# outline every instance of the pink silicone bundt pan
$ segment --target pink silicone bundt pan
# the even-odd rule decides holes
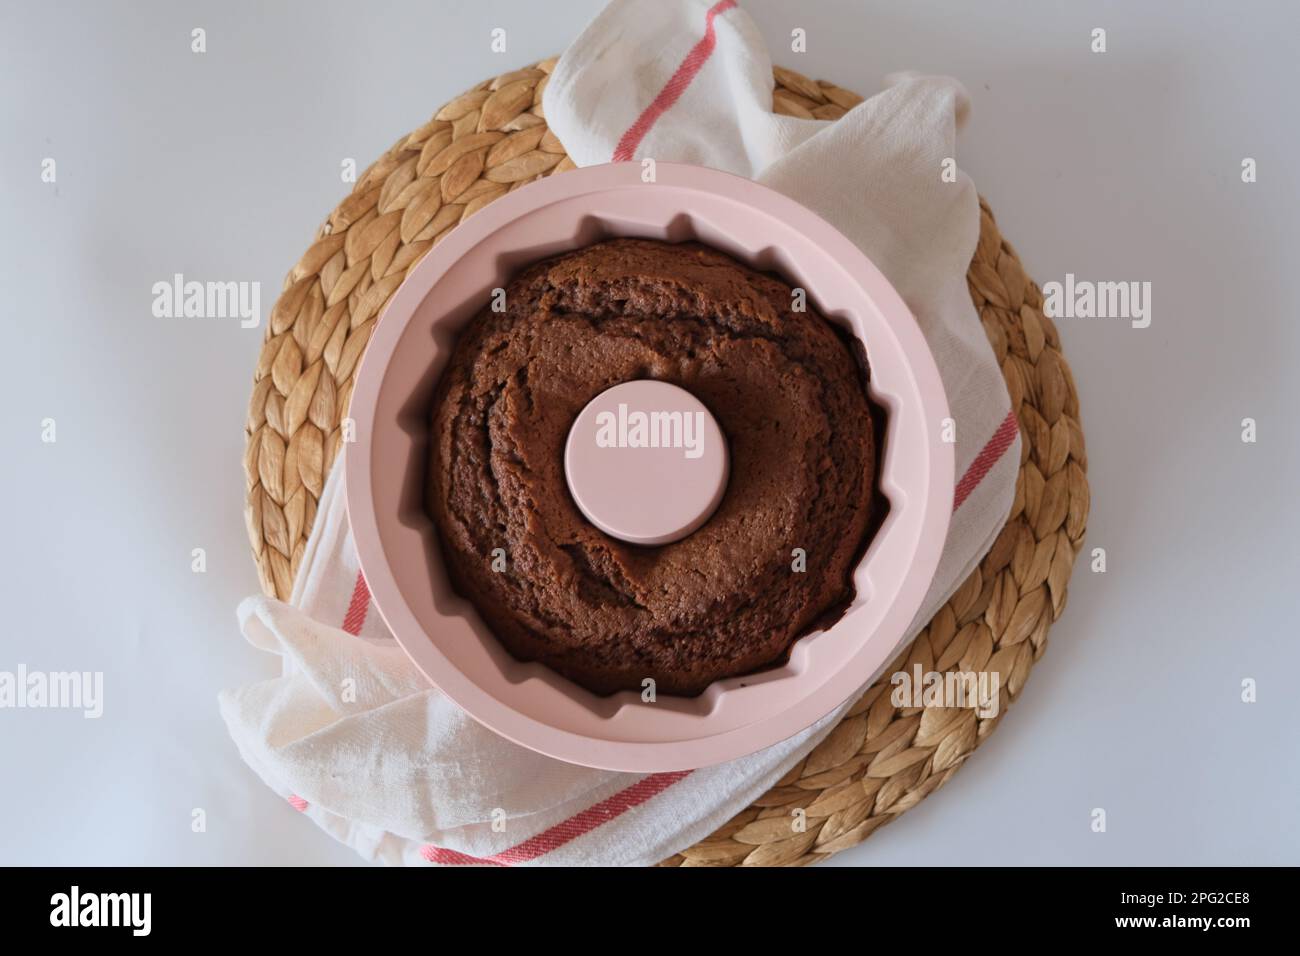
[[[345,447],[346,502],[362,568],[378,611],[399,643],[433,684],[481,723],[523,746],[572,763],[637,773],[689,769],[735,759],[780,741],[817,722],[873,679],[901,645],[937,568],[951,513],[954,475],[953,447],[939,438],[948,407],[935,363],[915,320],[894,289],[862,252],[826,222],[788,198],[751,181],[709,169],[660,162],[653,182],[643,182],[641,164],[627,163],[583,168],[543,179],[494,201],[453,230],[412,271],[384,311],[358,372],[350,407],[357,440]],[[814,308],[848,328],[865,344],[871,373],[870,393],[887,415],[878,487],[890,504],[888,514],[855,572],[856,600],[832,627],[797,640],[784,667],[717,682],[696,699],[665,697],[645,704],[635,692],[599,698],[539,665],[514,661],[448,584],[432,524],[424,511],[431,393],[459,330],[519,268],[540,259],[618,235],[677,241],[698,240],[805,289]]]

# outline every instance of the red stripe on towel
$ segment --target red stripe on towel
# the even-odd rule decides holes
[[[636,149],[657,120],[678,100],[707,61],[716,47],[716,34],[714,24],[716,17],[736,6],[735,0],[721,0],[707,11],[704,35],[692,48],[654,99],[620,138],[612,157],[613,163],[631,160]]]
[[[1010,448],[1018,432],[1018,422],[1013,409],[1007,415],[992,436],[967,469],[955,487],[953,509],[954,513],[976,488],[1006,451]]]
[[[342,625],[343,630],[354,636],[358,636],[366,620],[370,598],[370,593],[363,574],[360,570],[357,575],[351,600]]]
[[[508,866],[532,861],[617,818],[629,810],[649,800],[689,775],[690,770],[653,774],[568,819],[513,847],[487,858],[478,858],[430,845],[421,848],[421,855],[430,862],[456,865],[477,864]]]
[[[430,863],[445,865],[481,865],[504,866],[491,860],[478,858],[452,850],[431,845],[424,845],[419,851],[422,857]]]

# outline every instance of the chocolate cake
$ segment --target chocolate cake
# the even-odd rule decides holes
[[[717,679],[746,674],[784,661],[794,640],[838,618],[853,597],[852,571],[867,543],[876,459],[873,425],[865,389],[865,366],[846,337],[809,306],[804,311],[790,286],[700,244],[617,238],[532,265],[508,283],[500,312],[489,306],[463,330],[435,392],[428,503],[455,591],[472,602],[499,640],[519,660],[538,661],[597,694],[639,689],[651,677],[662,694],[697,695]],[[731,473],[724,497],[710,520],[682,540],[656,547],[635,546],[607,536],[583,517],[567,488],[562,451],[574,418],[594,396],[617,384],[638,379],[659,379],[690,391],[712,412],[728,441]]]

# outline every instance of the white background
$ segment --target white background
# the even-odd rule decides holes
[[[0,863],[351,863],[358,859],[269,792],[240,761],[216,711],[217,690],[272,675],[273,661],[242,643],[232,609],[258,586],[243,525],[242,422],[262,332],[231,321],[153,318],[151,284],[173,276],[262,282],[262,315],[325,214],[344,196],[340,161],[368,162],[469,84],[563,50],[600,2],[218,3],[23,3],[0,8],[0,251],[2,486],[6,515],[0,669],[103,670],[107,701],[100,721],[61,711],[0,710]],[[835,863],[857,865],[1300,863],[1297,738],[1297,430],[1293,376],[1298,369],[1296,76],[1294,7],[1279,3],[746,3],[779,63],[869,94],[892,69],[950,72],[969,85],[975,108],[959,154],[1034,278],[1151,281],[1154,322],[1143,331],[1116,320],[1059,321],[1081,394],[1094,497],[1087,546],[1107,549],[1108,573],[1076,572],[1067,611],[1016,707],[949,785]],[[1091,28],[1108,29],[1109,53],[1089,52]],[[507,28],[507,53],[489,51],[490,29]],[[190,53],[192,27],[207,29],[207,54]],[[1259,182],[1240,182],[1244,156],[1258,159]],[[808,52],[790,53],[791,28],[807,30]],[[1258,443],[1240,441],[1241,419],[1258,420]],[[1259,703],[1239,701],[1245,677],[1258,680]],[[1090,832],[1092,808],[1106,808],[1108,833]],[[56,158],[58,184],[41,183],[40,163]],[[194,547],[207,549],[208,573],[190,572]],[[42,444],[40,422],[56,418],[58,443]],[[206,809],[207,833],[190,832],[194,807]]]

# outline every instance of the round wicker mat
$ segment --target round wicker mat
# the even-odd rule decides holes
[[[968,273],[968,287],[1007,382],[1023,440],[1014,504],[1004,529],[978,568],[825,740],[764,796],[708,838],[663,865],[804,865],[856,844],[944,784],[997,725],[1045,649],[1048,630],[1064,609],[1068,582],[1090,510],[1085,453],[1076,390],[1054,326],[1042,311],[1043,299],[982,202],[980,240]],[[263,589],[287,599],[314,519],[317,499],[340,446],[340,426],[351,392],[353,375],[379,313],[407,273],[433,245],[465,218],[510,190],[574,165],[543,119],[542,96],[554,59],[486,81],[442,107],[429,122],[400,140],[359,178],[351,194],[334,210],[289,276],[270,317],[255,376],[246,426],[247,525]],[[927,670],[996,670],[1002,679],[999,717],[984,719],[968,708],[895,708],[890,702],[888,675],[918,662]],[[834,120],[862,99],[848,90],[777,67],[774,111],[785,114]],[[801,808],[806,829],[793,826]]]

